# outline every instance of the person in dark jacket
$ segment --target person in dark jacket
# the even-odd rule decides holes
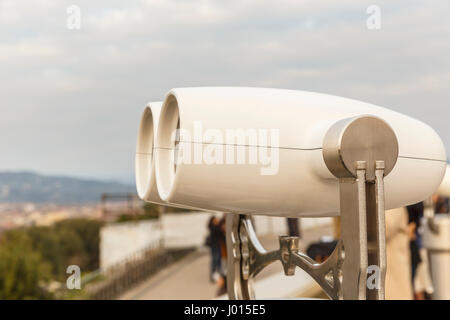
[[[449,213],[449,199],[445,197],[443,197],[437,194],[434,194],[432,199],[435,207],[435,213],[438,214],[445,213]]]
[[[211,259],[210,278],[211,282],[215,282],[214,278],[216,274],[220,274],[222,270],[221,244],[223,233],[220,221],[217,217],[213,216],[209,221],[208,226],[209,233],[208,242],[210,247],[211,253]]]
[[[424,203],[420,202],[413,205],[407,206],[408,216],[409,217],[408,222],[411,230],[410,241],[411,263],[411,273],[413,284],[415,278],[417,267],[421,263],[420,250],[422,247],[422,237],[419,231],[420,226],[424,211]]]

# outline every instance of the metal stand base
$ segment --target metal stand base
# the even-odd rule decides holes
[[[280,250],[267,252],[262,246],[258,240],[249,216],[242,215],[228,214],[227,220],[228,275],[227,280],[229,299],[254,299],[255,296],[252,284],[255,276],[268,265],[277,260],[281,261],[284,269],[285,275],[290,276],[295,274],[295,267],[298,266],[307,272],[324,290],[329,297],[333,299],[339,299],[341,292],[341,283],[340,278],[343,259],[342,241],[339,241],[332,255],[324,262],[320,264],[298,251],[299,237],[279,236]]]
[[[342,238],[329,258],[324,263],[318,263],[299,251],[299,239],[295,237],[279,236],[280,248],[275,251],[267,252],[259,242],[249,216],[232,214],[227,215],[228,289],[229,299],[254,299],[255,295],[252,285],[253,279],[264,267],[277,260],[281,261],[286,276],[294,275],[296,266],[300,268],[311,276],[331,299],[384,299],[386,262],[384,202],[384,178],[394,167],[398,154],[398,147],[395,135],[390,127],[379,118],[367,117],[347,119],[331,128],[324,141],[324,159],[329,169],[339,180],[341,227]]]

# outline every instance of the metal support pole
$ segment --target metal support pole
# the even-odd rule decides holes
[[[230,299],[254,299],[255,295],[252,283],[253,277],[269,264],[277,260],[281,261],[286,276],[295,275],[295,267],[300,267],[314,279],[331,299],[384,299],[386,263],[384,200],[384,178],[394,168],[398,155],[398,144],[394,131],[382,120],[370,115],[342,120],[331,127],[324,139],[323,152],[324,160],[328,168],[339,180],[341,227],[342,238],[331,255],[324,263],[318,263],[299,252],[298,237],[279,236],[280,248],[274,251],[267,252],[259,242],[249,216],[233,214],[227,214],[228,292]]]

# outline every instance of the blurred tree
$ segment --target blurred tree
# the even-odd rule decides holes
[[[40,253],[43,259],[51,265],[51,272],[54,277],[54,280],[65,281],[67,267],[73,264],[78,265],[83,272],[92,271],[98,269],[99,265],[99,235],[101,223],[99,221],[86,219],[67,219],[59,222],[49,227],[31,227],[23,230],[28,234],[32,241],[33,245],[33,249]]]
[[[73,232],[73,242],[75,242],[75,234],[79,239],[79,258],[83,259],[80,267],[82,270],[91,271],[99,268],[99,250],[100,234],[101,222],[96,220],[80,219],[73,219],[69,220],[64,220],[54,225],[55,229],[59,230],[60,236],[64,236],[68,232]],[[70,242],[67,242],[65,247],[66,252],[71,250],[72,254],[66,254],[69,256],[78,254],[74,248],[69,248]]]
[[[41,281],[49,280],[49,267],[41,258],[38,252],[33,250],[31,240],[23,230],[18,230],[13,232],[8,232],[2,235],[0,242],[0,299],[44,299],[51,298],[51,295],[41,288]]]
[[[151,203],[145,202],[143,206],[144,217],[145,216],[147,216],[149,218],[158,218],[161,213],[161,206]]]
[[[141,213],[138,214],[126,212],[118,216],[116,222],[120,222],[135,221],[146,220],[157,219],[161,215],[165,213],[175,213],[188,212],[192,210],[167,206],[158,205],[153,203],[145,202],[142,207]]]
[[[65,272],[64,267],[65,253],[64,255],[63,249],[60,242],[60,236],[58,233],[54,232],[53,227],[32,227],[23,230],[25,231],[31,239],[33,245],[33,249],[40,253],[43,260],[48,262],[50,266],[50,270],[52,275],[57,278],[61,278],[61,275]]]
[[[59,222],[49,227],[41,227],[35,226],[28,228],[22,228],[4,232],[0,240],[0,299],[40,299],[52,297],[43,289],[48,281],[57,281],[64,284],[67,278],[66,270],[69,265],[78,265],[83,273],[96,270],[99,266],[99,235],[101,222],[95,220],[81,219],[71,219]]]

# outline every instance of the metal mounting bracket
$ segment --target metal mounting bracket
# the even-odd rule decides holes
[[[370,115],[342,120],[331,127],[324,140],[323,157],[328,168],[339,180],[341,231],[342,236],[332,254],[322,264],[299,252],[299,239],[295,237],[279,236],[280,249],[267,252],[257,238],[250,216],[228,213],[226,221],[227,234],[228,268],[227,284],[229,299],[254,299],[253,278],[270,263],[280,260],[286,276],[295,275],[295,268],[299,267],[310,275],[331,299],[384,299],[385,276],[386,270],[384,178],[393,168],[398,156],[398,144],[394,131],[382,120]]]

